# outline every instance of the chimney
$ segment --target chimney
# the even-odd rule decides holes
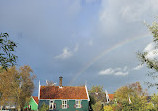
[[[59,79],[59,88],[62,88],[62,78],[64,77],[60,76]]]

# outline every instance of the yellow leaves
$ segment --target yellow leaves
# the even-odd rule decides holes
[[[112,106],[108,105],[104,106],[104,111],[114,111]]]
[[[102,107],[101,101],[96,102],[93,106],[92,104],[92,109],[95,111],[99,111],[103,108]]]
[[[114,93],[115,97],[115,99],[116,97],[118,101],[123,100],[128,101],[128,94],[129,90],[127,86],[124,86],[116,90],[115,95]]]
[[[115,98],[119,99],[117,100],[121,100],[125,99],[127,102],[128,100],[129,95],[131,97],[141,96],[146,95],[144,91],[143,91],[141,86],[139,82],[135,82],[137,83],[130,84],[126,86],[124,86],[116,90],[115,94]]]
[[[18,105],[23,106],[25,103],[28,97],[29,99],[31,95],[32,95],[34,87],[33,78],[34,80],[35,76],[31,76],[32,71],[33,72],[31,68],[29,67],[31,66],[23,66],[18,69],[15,67],[8,68],[7,71],[5,70],[0,73],[0,91],[2,94],[2,98],[1,96],[0,101],[4,101],[3,104],[11,99]],[[2,102],[1,103],[2,105]]]
[[[95,93],[93,92],[102,93],[103,91],[103,86],[99,86],[95,85],[97,86],[92,86],[91,91],[90,89],[89,93]]]
[[[144,111],[144,108],[147,102],[145,94],[146,95],[147,95],[145,91],[143,91],[141,86],[139,82],[135,82],[137,83],[130,84],[126,86],[124,86],[118,89],[115,93],[115,98],[117,99],[117,103],[119,103],[121,107],[119,108],[123,110],[131,109],[136,110],[141,109],[141,111]]]
[[[146,104],[145,109],[147,110],[148,108],[148,111],[152,111],[153,110],[154,111],[154,104],[151,102],[150,102]]]

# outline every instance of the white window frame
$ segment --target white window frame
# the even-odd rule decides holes
[[[81,108],[81,100],[75,100],[76,106],[76,108]]]
[[[50,100],[49,103],[49,110],[53,110],[54,108],[54,100]],[[52,109],[51,107],[52,104]]]
[[[62,100],[62,109],[67,109],[67,100]]]

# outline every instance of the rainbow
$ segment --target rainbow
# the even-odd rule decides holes
[[[116,44],[110,48],[105,50],[97,56],[95,57],[91,60],[77,73],[76,74],[72,79],[69,84],[70,85],[84,72],[92,65],[101,58],[107,54],[117,49],[126,44],[140,39],[150,36],[152,34],[147,33],[145,34],[144,34],[133,37],[128,38],[123,41]]]

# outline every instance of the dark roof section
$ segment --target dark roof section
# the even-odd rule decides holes
[[[38,104],[39,102],[38,97],[34,96],[32,96],[36,103]]]
[[[58,87],[60,86],[41,86],[40,89],[40,99],[88,99],[86,90],[85,86],[64,86],[61,88]]]

